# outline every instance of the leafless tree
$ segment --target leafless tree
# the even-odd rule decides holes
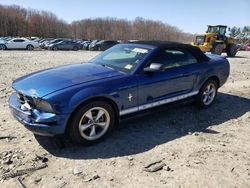
[[[97,39],[120,40],[167,40],[183,42],[189,42],[193,39],[193,34],[186,33],[174,26],[158,21],[149,20],[139,17],[132,21],[124,19],[108,18],[85,19],[73,22],[69,24],[62,20],[52,13],[46,11],[30,10],[25,9],[18,6],[0,6],[0,36],[23,36],[51,37],[55,38],[62,37],[66,37],[84,39]]]

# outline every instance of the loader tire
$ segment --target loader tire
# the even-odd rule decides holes
[[[237,46],[234,44],[229,44],[226,49],[227,56],[230,57],[234,57],[236,55],[237,51]]]
[[[223,48],[222,44],[217,44],[219,43],[215,44],[214,44],[212,49],[211,52],[212,54],[221,55],[223,50]]]

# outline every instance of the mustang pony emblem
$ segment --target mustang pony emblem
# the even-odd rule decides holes
[[[128,101],[131,102],[133,97],[131,93],[129,93],[128,97]]]

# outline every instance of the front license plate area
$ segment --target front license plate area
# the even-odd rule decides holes
[[[19,119],[19,120],[29,122],[30,118],[28,114],[22,112],[15,109],[12,109],[12,111],[13,115]]]

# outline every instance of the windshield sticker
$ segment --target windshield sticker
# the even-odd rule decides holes
[[[128,64],[125,66],[125,69],[129,69],[130,70],[133,66],[134,65]]]
[[[135,48],[131,51],[138,53],[147,53],[149,51],[147,49],[139,48]]]

